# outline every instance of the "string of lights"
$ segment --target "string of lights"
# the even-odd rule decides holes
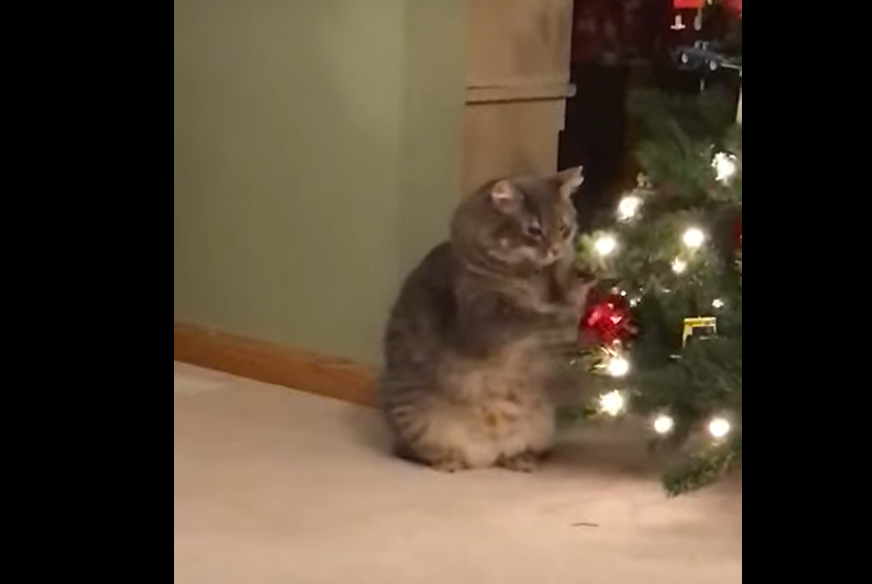
[[[621,342],[617,340],[599,348],[599,354],[592,369],[596,373],[616,378],[626,377],[632,368],[629,357]],[[692,267],[695,253],[706,245],[709,240],[708,234],[698,225],[688,224],[681,234],[681,253],[671,261],[672,271],[677,275],[685,274]],[[612,389],[599,395],[596,401],[596,410],[605,416],[618,417],[630,412],[630,394],[627,390]],[[653,193],[650,189],[641,188],[621,198],[614,211],[619,222],[631,222],[639,218],[644,209],[645,195]],[[727,184],[732,180],[738,169],[738,162],[735,156],[721,152],[713,156],[712,165],[718,183]],[[621,241],[615,232],[601,232],[594,238],[592,248],[602,261],[620,252]],[[706,425],[707,432],[715,444],[723,442],[734,429],[730,414],[719,414],[711,417]],[[657,436],[668,436],[675,428],[675,421],[668,411],[659,411],[651,417],[649,427]],[[724,307],[724,299],[713,298],[710,305],[716,309]],[[645,177],[639,177],[640,188],[645,186]],[[634,306],[638,299],[630,298],[630,305]],[[619,295],[627,297],[627,291],[620,290]]]

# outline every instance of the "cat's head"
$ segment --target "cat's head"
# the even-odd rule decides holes
[[[480,265],[517,271],[537,270],[552,264],[574,250],[574,242],[577,229],[575,208],[570,197],[583,182],[582,167],[574,167],[549,176],[526,176],[493,181],[461,204],[455,213],[452,223],[452,242],[464,258]]]

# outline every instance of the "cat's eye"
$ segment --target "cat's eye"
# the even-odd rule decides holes
[[[533,224],[527,226],[526,230],[528,235],[533,238],[539,238],[543,237],[544,233],[541,227],[537,224]]]
[[[572,228],[571,224],[567,223],[563,223],[560,228],[560,232],[563,237],[565,237],[569,235],[572,229]]]

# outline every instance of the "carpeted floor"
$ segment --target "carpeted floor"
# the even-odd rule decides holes
[[[734,485],[723,485],[686,498],[666,499],[654,477],[644,469],[640,450],[596,433],[564,446],[544,470],[530,475],[493,470],[447,475],[387,457],[385,437],[373,411],[294,391],[174,363],[174,581],[179,584],[561,584],[740,584],[742,561],[741,491]]]

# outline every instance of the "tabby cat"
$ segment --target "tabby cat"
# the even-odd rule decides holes
[[[450,239],[432,249],[406,279],[391,312],[384,340],[385,369],[380,384],[380,406],[396,441],[396,455],[446,471],[497,466],[520,471],[533,471],[552,445],[554,430],[554,406],[548,390],[556,378],[562,349],[575,344],[578,321],[590,283],[583,280],[575,268],[576,213],[570,198],[583,180],[580,166],[549,176],[525,176],[492,181],[461,203],[452,217]]]

